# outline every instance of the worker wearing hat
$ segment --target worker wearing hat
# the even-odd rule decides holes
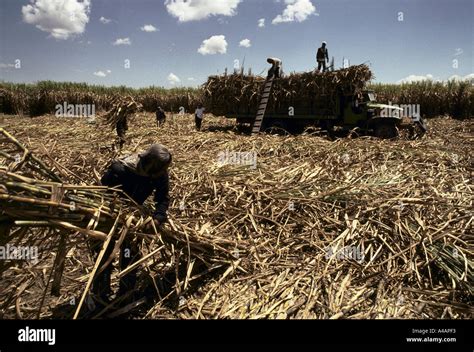
[[[322,45],[317,51],[317,55],[316,60],[317,58],[318,67],[317,69],[320,73],[321,69],[322,67],[324,73],[326,70],[326,59],[329,64],[329,60],[328,51],[326,47],[327,44],[325,40],[324,42],[323,40]]]
[[[140,154],[133,154],[112,162],[105,172],[101,180],[102,185],[110,187],[118,187],[138,204],[142,205],[149,196],[154,192],[155,211],[153,215],[155,225],[159,226],[166,221],[169,202],[169,181],[168,168],[173,158],[167,148],[159,144],[155,144]],[[92,291],[99,303],[107,304],[111,290],[110,285],[111,273],[113,268],[110,263],[94,280]],[[121,247],[120,258],[120,268],[123,270],[138,260],[138,250],[137,243],[126,237]],[[118,296],[122,296],[135,288],[137,270],[133,270],[121,278]],[[99,267],[105,263],[112,253],[114,245],[110,243]],[[99,250],[101,246],[97,243],[95,251]]]

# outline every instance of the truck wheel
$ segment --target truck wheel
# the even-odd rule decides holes
[[[289,134],[287,125],[285,121],[279,120],[275,120],[277,121],[272,121],[262,126],[265,133],[283,135],[287,135]]]
[[[398,131],[394,123],[390,122],[381,122],[377,123],[374,130],[374,134],[377,138],[384,139],[392,139],[397,137],[398,135]]]
[[[334,121],[324,120],[320,122],[320,128],[324,131],[326,131],[326,133],[330,140],[334,140],[335,138]]]
[[[249,132],[249,128],[246,124],[242,123],[237,123],[236,128],[237,133],[239,133],[240,134]]]

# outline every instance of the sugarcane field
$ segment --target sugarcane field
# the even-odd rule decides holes
[[[474,132],[474,73],[472,42],[472,3],[466,0],[440,1],[437,10],[426,0],[415,2],[336,1],[298,0],[273,1],[209,0],[124,1],[119,4],[98,0],[7,0],[0,5],[0,114],[0,321],[31,322],[15,328],[14,342],[47,345],[49,341],[30,331],[34,321],[107,320],[299,320],[312,321],[349,320],[411,321],[396,342],[380,330],[375,339],[408,345],[414,335],[450,350],[471,337],[453,321],[470,321],[474,316]],[[356,22],[352,39],[343,37],[340,25],[365,9],[381,29],[371,36],[368,24]],[[441,321],[440,330],[421,331],[424,320]],[[452,42],[443,41],[454,32],[459,36]],[[399,43],[406,51],[388,50]],[[420,15],[430,7],[432,18]],[[424,52],[410,50],[422,44]],[[49,346],[57,343],[50,335]]]

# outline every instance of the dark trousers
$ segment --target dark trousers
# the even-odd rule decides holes
[[[99,274],[94,278],[92,288],[92,293],[100,297],[104,300],[107,300],[108,296],[112,293],[111,288],[111,276],[113,268],[113,261]],[[123,270],[134,263],[139,260],[139,252],[137,242],[130,239],[126,238],[121,244],[119,263],[120,270]],[[124,276],[120,279],[118,296],[121,296],[134,289],[136,284],[138,267]],[[100,263],[99,270],[105,262],[106,262],[112,253],[115,245],[116,240],[112,239],[109,244]],[[94,251],[97,256],[102,248],[103,242],[95,240],[91,242],[93,253]]]
[[[273,75],[274,77],[275,78],[280,78],[281,72],[279,67],[272,67],[268,72],[267,79],[272,77]]]
[[[326,61],[318,61],[318,71],[321,71],[321,67],[323,68],[323,72],[327,71],[326,70]]]
[[[195,120],[196,128],[199,132],[201,130],[202,120],[203,119],[201,119],[196,116],[195,115]]]
[[[117,123],[116,128],[116,130],[119,142],[120,148],[121,149],[125,143],[126,141],[125,135],[127,130],[128,130],[128,127],[126,123]]]

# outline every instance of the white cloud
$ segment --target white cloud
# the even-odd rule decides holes
[[[233,16],[236,14],[236,10],[239,4],[243,0],[166,0],[165,3],[168,13],[177,18],[181,22],[185,22],[205,19],[211,16],[219,15],[226,16]]]
[[[104,24],[108,24],[113,20],[109,19],[108,19],[102,16],[103,17],[100,17],[99,21]]]
[[[140,29],[145,32],[156,32],[158,29],[152,25],[150,24],[146,25],[145,25],[142,27]]]
[[[190,77],[189,76],[188,81],[195,81],[195,78],[194,77]]]
[[[449,80],[447,81],[461,81],[464,79],[461,76],[457,75],[453,75],[447,79]]]
[[[287,6],[281,15],[279,15],[273,19],[272,24],[276,24],[290,22],[302,22],[306,20],[309,16],[315,13],[316,9],[310,0],[284,0]]]
[[[248,48],[251,47],[251,41],[248,39],[244,39],[240,41],[239,46],[242,47]]]
[[[89,21],[90,7],[90,0],[31,0],[31,3],[22,7],[23,22],[34,25],[42,31],[47,32],[54,38],[64,40],[69,38],[70,36],[82,34],[85,30],[86,25]]]
[[[113,44],[114,46],[125,45],[131,45],[131,41],[128,37],[126,38],[118,38]]]
[[[461,81],[469,82],[473,82],[474,84],[474,72],[463,77],[458,75],[453,75],[448,78],[445,80],[438,79],[434,79],[433,75],[429,74],[425,75],[411,75],[396,82],[397,84],[408,83],[416,82],[429,81],[433,81],[445,84],[446,83],[450,81],[463,82]]]
[[[474,73],[472,73],[467,75],[463,77],[462,77],[458,75],[454,75],[448,78],[448,81],[455,81],[459,82],[464,81],[471,81],[471,83],[474,79]]]
[[[262,18],[258,20],[258,27],[260,28],[264,28],[265,26],[265,18]]]
[[[474,73],[470,73],[472,74],[469,74],[463,77],[465,78],[462,78],[466,81],[471,81],[469,82],[474,83]]]
[[[398,81],[397,80],[397,84],[407,83],[418,82],[429,80],[433,80],[433,76],[430,74],[425,75],[427,76],[419,75],[409,75],[409,76]]]
[[[109,69],[108,69],[104,71],[100,70],[93,73],[93,75],[100,77],[105,77],[111,74],[112,71]]]
[[[180,83],[181,81],[181,79],[176,75],[172,73],[170,73],[167,78],[170,85],[176,85]]]
[[[198,53],[204,55],[225,54],[227,51],[227,45],[228,45],[224,35],[215,35],[203,41],[200,48],[198,49]]]

